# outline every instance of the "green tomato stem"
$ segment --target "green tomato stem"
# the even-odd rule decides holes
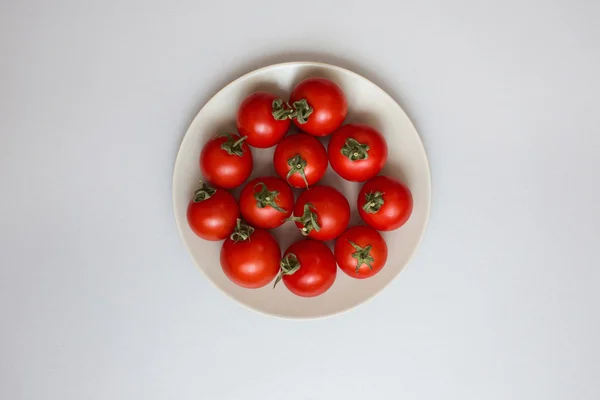
[[[284,275],[291,275],[295,273],[301,266],[298,260],[296,254],[290,253],[281,259],[280,264],[280,271],[274,283],[273,288],[280,282]]]
[[[193,201],[194,203],[198,203],[206,200],[213,196],[216,192],[218,190],[214,188],[202,181],[200,181],[200,183],[201,187],[194,192]]]
[[[349,240],[348,241],[356,251],[351,256],[357,260],[357,264],[355,272],[358,273],[361,266],[365,263],[371,270],[373,269],[372,264],[375,260],[370,253],[372,246],[368,245],[364,248]]]
[[[289,178],[295,173],[299,173],[303,179],[305,183],[307,190],[309,186],[305,173],[305,168],[307,165],[307,161],[298,154],[295,155],[295,156],[289,159],[287,163],[291,168],[287,175],[286,179],[287,179],[289,183]]]
[[[302,216],[298,217],[293,216],[287,219],[290,221],[297,222],[302,225],[301,232],[304,236],[308,236],[313,230],[319,232],[321,228],[317,221],[317,215],[314,211],[314,206],[310,203],[305,203]]]
[[[279,98],[272,101],[272,116],[277,120],[284,120],[292,118],[294,111],[288,103],[283,101],[283,100]]]
[[[230,239],[236,243],[242,241],[249,240],[251,235],[254,233],[255,229],[251,226],[243,222],[238,218],[236,223],[236,227],[232,234],[230,235]]]
[[[383,192],[375,191],[377,192],[372,192],[365,194],[366,202],[363,206],[362,209],[369,214],[373,214],[379,211],[382,206],[384,205]]]
[[[370,148],[367,144],[363,144],[352,138],[347,138],[344,145],[341,149],[341,154],[345,156],[352,161],[364,160],[368,159],[368,152]]]
[[[256,199],[257,203],[256,203],[258,208],[264,208],[269,206],[277,211],[285,213],[287,211],[276,204],[276,198],[280,193],[277,191],[269,191],[265,183],[263,182],[258,182],[254,187],[260,186],[261,187],[260,191],[254,193],[254,198]]]
[[[241,158],[244,154],[244,151],[242,147],[243,142],[247,139],[247,136],[244,136],[236,140],[230,133],[224,133],[217,136],[220,137],[227,136],[227,141],[221,144],[221,149],[225,151],[231,155],[235,155]]]
[[[302,99],[293,103],[294,111],[290,117],[291,118],[296,118],[297,122],[301,124],[305,124],[308,120],[308,117],[312,114],[314,110],[308,103],[306,99]]]

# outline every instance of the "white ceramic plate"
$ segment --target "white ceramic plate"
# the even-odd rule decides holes
[[[242,76],[219,91],[199,112],[190,126],[182,142],[175,164],[173,182],[173,200],[175,217],[181,237],[194,262],[216,286],[233,299],[254,310],[276,316],[292,318],[319,318],[348,310],[364,302],[379,292],[394,279],[409,261],[423,237],[430,209],[430,173],[426,155],[417,131],[401,107],[378,86],[356,73],[332,65],[310,62],[292,62],[265,67]],[[396,231],[383,233],[389,249],[387,264],[376,276],[362,280],[352,279],[339,270],[334,285],[323,295],[313,298],[303,298],[292,295],[282,283],[272,290],[272,284],[256,290],[244,289],[233,284],[222,272],[219,262],[219,254],[222,243],[205,241],[194,235],[186,222],[186,210],[193,193],[202,177],[199,168],[199,156],[202,146],[214,135],[224,132],[235,132],[235,117],[238,105],[247,95],[258,90],[265,90],[287,99],[295,84],[305,78],[319,76],[329,78],[341,86],[347,98],[349,107],[346,122],[359,122],[368,124],[379,130],[386,138],[389,151],[388,162],[382,173],[400,179],[411,189],[415,208],[408,222]],[[344,181],[330,167],[320,184],[332,185],[346,195],[352,208],[351,226],[361,224],[355,203],[361,184]],[[250,178],[275,174],[272,164],[273,149],[252,149],[254,160],[254,170]],[[289,222],[272,231],[280,243],[282,252],[295,241],[303,238],[293,223]],[[239,195],[239,188],[234,194]]]

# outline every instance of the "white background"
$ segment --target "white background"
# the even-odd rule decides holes
[[[600,3],[592,1],[382,1],[306,0],[302,2],[260,1],[59,0],[55,1],[0,0],[0,398],[10,400],[153,399],[285,399],[289,400],[370,399],[544,399],[600,399],[600,252],[600,108]],[[177,234],[171,207],[171,176],[176,153],[184,132],[199,108],[221,87],[241,74],[270,63],[297,60],[324,61],[354,70],[380,85],[404,107],[422,136],[432,167],[433,207],[425,240],[407,269],[379,297],[348,313],[323,320],[298,322],[274,319],[246,310],[215,289],[193,265]]]

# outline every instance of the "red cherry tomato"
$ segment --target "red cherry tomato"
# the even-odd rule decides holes
[[[234,197],[230,193],[223,189],[217,189],[209,186],[203,183],[201,188],[195,191],[193,198],[188,205],[187,214],[188,223],[193,232],[198,236],[206,240],[217,241],[227,238],[233,231],[236,225],[236,221],[240,214],[239,209]]]
[[[384,166],[387,160],[387,145],[383,137],[378,131],[367,125],[361,124],[347,124],[335,131],[331,137],[328,147],[329,160],[332,167],[341,177],[349,181],[360,182],[365,181],[377,175]]]
[[[236,230],[224,242],[221,249],[220,258],[221,267],[228,278],[238,285],[247,288],[257,288],[265,286],[274,279],[280,269],[281,251],[277,241],[268,231],[261,229],[256,229],[242,222],[238,218]]]
[[[283,224],[293,211],[294,199],[292,191],[289,185],[282,180],[276,177],[262,177],[250,181],[242,190],[239,201],[241,213],[245,220],[255,227],[266,229],[273,229]]]
[[[290,100],[295,110],[293,122],[303,131],[315,136],[325,136],[331,133],[341,126],[347,114],[348,105],[344,93],[338,85],[328,79],[322,78],[309,78],[300,82],[291,93]]]
[[[326,245],[320,242],[309,240],[301,240],[293,244],[287,249],[281,262],[281,270],[275,282],[275,286],[282,279],[285,286],[293,293],[302,297],[312,297],[320,295],[329,289],[333,284],[336,277],[337,269],[334,256]]]
[[[267,148],[276,145],[287,132],[291,124],[289,117],[292,111],[282,99],[278,98],[274,95],[266,92],[256,92],[247,97],[241,104],[238,110],[236,120],[237,129],[242,136],[247,136],[247,143],[252,146],[260,148]]]
[[[386,263],[388,251],[387,246],[381,234],[372,228],[364,226],[355,226],[345,231],[335,242],[334,253],[336,261],[341,270],[351,277],[362,279],[370,277],[374,275],[380,271]]]
[[[296,134],[286,137],[278,144],[275,150],[273,158],[274,167],[278,175],[292,186],[298,188],[308,187],[318,182],[324,175],[328,165],[327,153],[323,145],[314,137],[304,134]]]
[[[409,218],[412,212],[413,204],[412,194],[408,188],[402,183],[394,179],[384,176],[378,176],[366,182],[360,191],[357,202],[358,211],[362,219],[370,226],[381,231],[389,231],[394,230],[402,226]]]
[[[252,154],[248,145],[244,142],[245,138],[241,138],[237,135],[227,134],[216,136],[203,147],[200,158],[200,167],[205,180],[216,186],[228,189],[234,188],[242,184],[249,176],[252,170],[253,164]]]
[[[303,235],[307,236],[313,239],[324,241],[334,239],[340,235],[346,228],[350,219],[350,209],[349,204],[345,197],[337,190],[328,186],[316,186],[303,192],[298,199],[294,208],[294,216],[292,219]]]

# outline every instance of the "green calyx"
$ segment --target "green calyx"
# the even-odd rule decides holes
[[[317,215],[314,211],[314,206],[310,203],[305,203],[303,211],[303,215],[299,217],[291,216],[288,220],[302,224],[301,232],[304,236],[308,236],[312,230],[319,232],[321,228],[317,221]]]
[[[280,282],[284,275],[291,275],[295,273],[301,266],[298,260],[296,254],[290,253],[281,259],[280,264],[280,271],[274,283],[273,288]]]
[[[307,161],[297,154],[295,156],[289,159],[287,163],[291,168],[287,175],[286,179],[287,179],[289,183],[289,178],[295,173],[299,173],[303,179],[307,188],[309,187],[305,173],[305,168],[307,165]]]
[[[288,103],[283,101],[283,100],[279,98],[272,101],[272,116],[277,120],[284,120],[292,118],[294,111]]]
[[[341,149],[341,154],[345,156],[352,161],[364,160],[368,159],[368,151],[370,148],[367,144],[362,144],[356,140],[352,138],[347,138],[344,145]]]
[[[208,199],[214,195],[216,192],[218,190],[208,185],[204,182],[200,181],[201,187],[194,192],[193,201],[194,203],[198,203]]]
[[[298,123],[303,124],[308,121],[308,117],[312,114],[314,110],[308,103],[306,99],[302,99],[295,102],[291,105],[279,98],[272,101],[272,115],[275,120],[296,119]]]
[[[363,205],[362,209],[369,214],[373,214],[379,211],[384,204],[383,196],[384,192],[375,191],[377,192],[371,192],[365,195],[366,199],[366,203]]]
[[[372,246],[368,245],[364,248],[349,240],[348,241],[356,251],[351,256],[357,260],[357,264],[355,272],[358,273],[361,266],[365,263],[371,270],[373,269],[372,264],[375,260],[370,253]]]
[[[276,198],[280,193],[277,191],[269,191],[265,183],[263,182],[258,182],[254,187],[260,186],[261,187],[260,191],[254,193],[254,198],[256,199],[257,203],[256,203],[258,208],[264,208],[269,206],[277,211],[286,213],[286,210],[280,207],[276,203]]]
[[[294,110],[290,117],[291,118],[296,118],[297,122],[301,124],[305,124],[308,120],[308,117],[312,114],[314,110],[308,103],[306,99],[300,99],[292,104]]]
[[[236,243],[242,241],[249,240],[251,235],[253,234],[255,229],[251,226],[243,222],[238,217],[236,227],[232,234],[230,235],[230,239]]]
[[[236,140],[230,133],[224,133],[217,136],[220,137],[227,136],[227,141],[221,144],[221,149],[225,151],[230,155],[235,155],[239,157],[242,157],[244,153],[242,146],[243,142],[247,139],[247,136],[244,136]]]

